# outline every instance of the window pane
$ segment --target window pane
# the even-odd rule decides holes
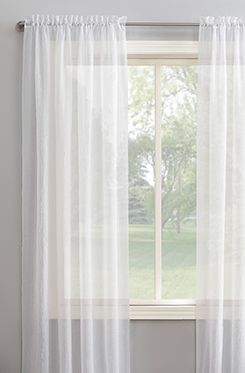
[[[130,274],[130,295],[131,299],[140,298],[154,298],[154,137],[155,133],[154,124],[154,104],[155,66],[129,66],[129,252]]]
[[[161,124],[162,132],[162,166],[161,170],[162,186],[162,282],[162,297],[168,299],[195,298],[195,271],[196,249],[196,89],[197,77],[196,66],[184,65],[174,66],[161,66],[161,84],[162,120]]]

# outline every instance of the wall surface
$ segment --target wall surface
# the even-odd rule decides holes
[[[245,15],[245,3],[241,0],[184,0],[173,0],[169,1],[159,0],[91,0],[86,2],[79,0],[1,0],[0,23],[0,45],[1,49],[0,66],[0,113],[1,117],[0,128],[0,173],[1,177],[0,188],[0,373],[19,373],[21,356],[21,294],[20,290],[21,248],[21,115],[21,51],[23,34],[15,32],[15,22],[32,14],[108,14],[127,15],[129,21],[198,21],[200,15]],[[131,323],[132,365],[132,373],[194,373],[195,355],[195,327],[193,321],[136,321]]]
[[[149,321],[135,321],[131,322],[131,369],[132,373],[195,373],[195,321],[189,321],[180,320],[176,321]]]

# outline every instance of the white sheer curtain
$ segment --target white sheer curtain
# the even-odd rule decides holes
[[[127,67],[125,33],[125,19],[116,17],[34,16],[27,20],[24,33],[23,70],[23,231],[22,300],[23,352],[22,373],[129,373],[128,320],[128,305],[127,190]]]
[[[197,373],[245,373],[245,367],[245,19],[236,17],[208,17],[201,20],[200,33],[199,64],[199,112],[198,135],[198,195],[197,199],[198,209],[198,242],[197,263],[198,283],[197,306]]]

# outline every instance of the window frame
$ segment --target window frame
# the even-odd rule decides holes
[[[148,63],[152,64],[153,61],[160,66],[163,59],[165,64],[169,61],[171,64],[175,59],[178,63],[182,60],[191,60],[197,62],[198,50],[198,43],[194,41],[127,41],[128,61],[128,65],[139,63],[146,65]],[[195,313],[195,301],[185,299],[179,300],[164,300],[160,299],[156,301],[150,300],[135,300],[131,299],[130,302],[129,315],[131,320],[193,320],[196,318]],[[75,299],[68,299],[64,298],[64,305],[68,304],[71,310],[72,319],[80,319],[80,301]],[[49,319],[56,319],[58,314],[56,301],[53,297],[53,292],[54,282],[52,271],[51,272],[51,289],[50,293],[51,301],[49,311]],[[158,273],[161,267],[161,255],[160,257],[160,262],[158,257]],[[158,87],[154,88],[160,90],[160,82],[158,82]]]
[[[197,64],[198,50],[198,43],[194,41],[127,41],[128,55],[128,65],[155,65],[155,131],[156,166],[161,162],[161,124],[160,79],[160,69],[162,65],[177,63],[180,64]],[[158,202],[159,195],[161,194],[161,178],[156,178],[155,183],[155,251],[155,269],[154,273],[155,287],[155,300],[139,299],[130,299],[130,319],[135,320],[154,320],[159,319],[164,320],[179,319],[177,320],[195,319],[195,300],[191,299],[180,299],[163,300],[161,297],[161,283],[162,261],[161,238],[159,219],[161,219],[161,206]]]

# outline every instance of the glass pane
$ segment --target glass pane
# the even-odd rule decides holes
[[[195,299],[195,272],[196,250],[196,102],[197,98],[196,93],[197,74],[196,66],[186,65],[161,66],[161,84],[162,120],[161,124],[162,132],[162,166],[161,170],[162,184],[162,295],[164,299]]]
[[[130,275],[130,295],[131,299],[140,298],[154,298],[154,137],[155,133],[154,124],[154,96],[155,66],[129,66],[129,153],[129,253]]]

